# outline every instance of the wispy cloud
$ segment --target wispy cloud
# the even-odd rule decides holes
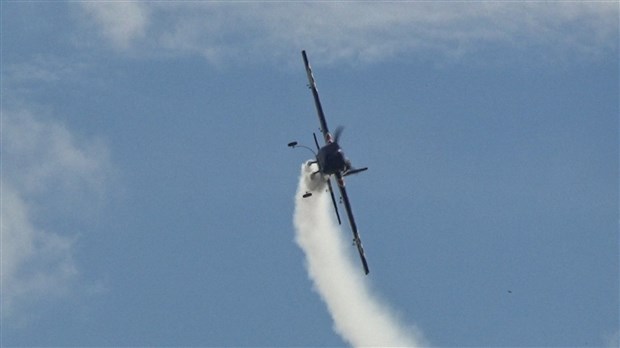
[[[610,348],[615,347],[620,347],[620,330],[619,330],[614,333],[606,336],[604,339],[605,346]]]
[[[202,55],[217,65],[231,58],[239,59],[280,60],[304,48],[311,50],[319,61],[330,63],[343,61],[368,62],[415,54],[429,54],[437,60],[449,60],[491,49],[496,45],[575,55],[595,56],[605,52],[618,51],[618,6],[611,2],[557,2],[549,3],[527,2],[458,2],[436,3],[429,2],[361,3],[338,2],[300,3],[197,3],[193,2],[171,3],[133,3],[117,2],[107,3],[79,2],[86,15],[92,17],[107,45],[116,49],[144,54],[189,54]]]
[[[49,222],[61,216],[65,221],[79,221],[81,215],[90,211],[87,206],[100,200],[104,192],[111,167],[106,147],[99,142],[78,138],[64,126],[54,121],[40,119],[31,109],[2,109],[2,170],[1,193],[1,252],[2,316],[23,319],[24,312],[20,308],[68,294],[79,273],[73,256],[76,239],[80,232],[78,224],[67,223],[62,230]]]
[[[2,288],[2,317],[15,317],[15,307],[35,302],[44,296],[50,299],[66,293],[68,284],[76,276],[77,272],[72,256],[73,241],[70,237],[50,232],[34,225],[32,209],[25,200],[9,182],[2,180],[2,272],[1,276]]]
[[[87,15],[100,29],[100,34],[116,48],[121,49],[126,49],[130,47],[134,41],[144,38],[148,24],[148,8],[144,3],[133,1],[105,2],[94,2],[86,1],[79,3],[82,9]]]
[[[5,64],[2,66],[3,82],[4,87],[9,86],[6,90],[19,88],[30,87],[29,83],[43,84],[69,80],[73,82],[88,66],[84,63],[77,62],[69,58],[60,58],[56,56],[46,55],[35,55],[30,59],[11,64]]]

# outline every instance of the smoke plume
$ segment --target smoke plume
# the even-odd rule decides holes
[[[335,223],[329,196],[325,191],[326,183],[316,174],[313,179],[309,174],[317,170],[317,166],[304,164],[295,201],[294,224],[296,228],[296,242],[305,253],[309,278],[313,281],[315,289],[327,306],[334,322],[334,329],[345,341],[354,346],[412,347],[421,346],[422,342],[414,327],[403,326],[391,311],[374,296],[369,289],[368,280],[364,275],[360,265],[353,262],[351,255],[352,246],[343,239],[343,233]],[[313,192],[312,197],[301,198],[305,192]]]

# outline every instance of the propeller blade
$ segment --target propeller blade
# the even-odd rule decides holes
[[[338,126],[335,131],[334,136],[334,140],[337,144],[343,129],[344,131],[344,127],[342,126]]]

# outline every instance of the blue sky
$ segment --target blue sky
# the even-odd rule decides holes
[[[165,2],[1,2],[2,6],[2,346],[131,346],[154,345],[217,346],[337,346],[345,344],[307,274],[304,255],[294,241],[293,210],[300,165],[309,154],[285,147],[293,139],[310,145],[318,124],[300,53],[307,49],[330,128],[346,125],[341,142],[354,164],[371,168],[347,183],[371,269],[365,285],[395,312],[403,326],[415,326],[431,346],[611,346],[618,343],[619,313],[619,137],[618,2],[275,3]]]

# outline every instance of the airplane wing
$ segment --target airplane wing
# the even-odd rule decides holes
[[[331,177],[327,182],[331,197],[331,198],[335,211],[339,225],[341,225],[341,220],[337,206],[336,200],[334,194],[331,182]]]
[[[329,131],[320,101],[317,88],[311,68],[305,50],[303,50],[302,54],[306,70],[309,84],[309,88],[311,88],[320,123],[320,128],[326,143],[328,143],[328,135]]]
[[[354,218],[352,210],[348,196],[346,190],[343,177],[340,173],[336,173],[337,180],[339,188],[345,207],[346,211],[353,234],[354,238],[353,241],[357,247],[364,270],[365,274],[369,274],[369,269],[360,237]]]

